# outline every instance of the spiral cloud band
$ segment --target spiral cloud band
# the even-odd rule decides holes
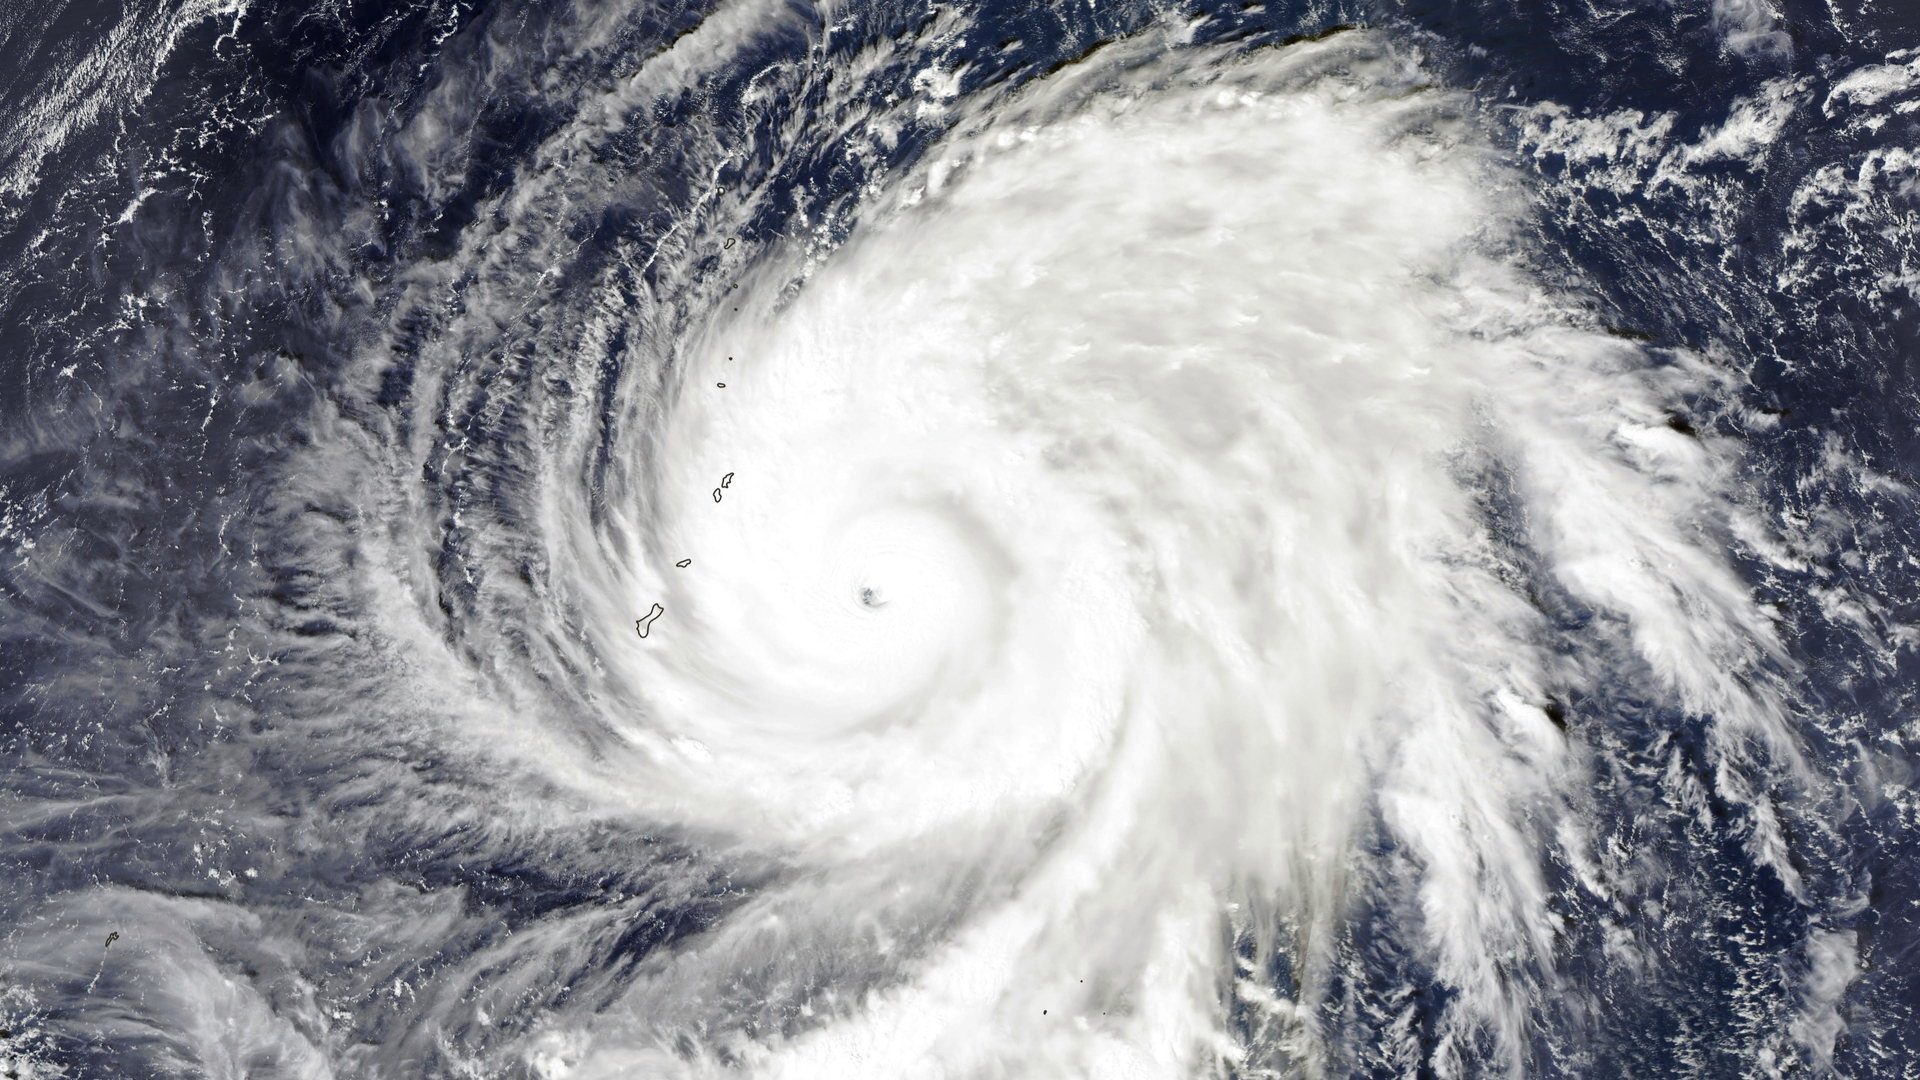
[[[1669,427],[1681,397],[1722,377],[1699,356],[1653,356],[1580,320],[1572,303],[1533,282],[1512,249],[1516,194],[1462,99],[1426,85],[1417,60],[1377,38],[1345,35],[1265,53],[1179,52],[1151,35],[973,114],[909,176],[867,196],[852,236],[826,252],[780,249],[707,287],[722,297],[634,412],[656,418],[599,532],[573,535],[565,559],[584,577],[583,628],[605,673],[600,718],[617,746],[565,765],[608,810],[678,821],[790,854],[807,884],[759,898],[709,948],[635,987],[578,1045],[580,1076],[667,1070],[682,1030],[705,1031],[699,1056],[784,1076],[953,1076],[1020,1068],[1061,1075],[1187,1076],[1243,1054],[1221,1027],[1222,994],[1250,996],[1263,1024],[1295,1043],[1329,961],[1324,946],[1350,883],[1341,867],[1371,808],[1418,867],[1414,883],[1439,971],[1463,991],[1457,1025],[1517,1043],[1554,939],[1535,854],[1579,774],[1545,709],[1572,690],[1635,664],[1655,692],[1768,740],[1780,736],[1775,706],[1749,688],[1775,644],[1717,548],[1731,448]],[[1302,1000],[1218,981],[1234,964],[1221,921],[1246,910],[1281,913]],[[732,979],[749,953],[765,1008],[812,1018],[772,1041],[684,1011],[687,986]],[[1619,622],[1621,639],[1556,653],[1533,594],[1554,588]],[[857,1000],[816,998],[849,962],[872,984]],[[644,643],[628,627],[655,601],[666,611]],[[963,897],[909,882],[920,876],[969,880]]]
[[[1864,29],[1788,27],[1767,3],[1666,5],[1674,26],[1388,7],[713,3],[420,4],[377,16],[298,4],[135,10],[89,54],[65,22],[0,15],[0,57],[73,55],[116,75],[85,94],[70,71],[24,75],[0,99],[40,95],[0,127],[0,332],[21,391],[0,406],[0,746],[9,785],[0,806],[0,1064],[22,1077],[568,1078],[1834,1077],[1913,1057],[1913,768],[1907,762],[1915,501],[1900,438],[1919,156],[1892,145],[1920,97],[1913,59]]]

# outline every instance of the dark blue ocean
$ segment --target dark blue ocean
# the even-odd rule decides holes
[[[942,1077],[1901,1078],[1920,1072],[1920,6],[1905,0],[1047,2],[10,0],[0,7],[0,1065],[6,1078]]]

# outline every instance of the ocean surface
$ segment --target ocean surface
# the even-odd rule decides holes
[[[1920,7],[1907,0],[1043,0],[957,4],[912,0],[7,0],[0,4],[0,1071],[7,1078],[610,1078],[1920,1078]]]

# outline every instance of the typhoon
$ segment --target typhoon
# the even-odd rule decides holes
[[[1888,7],[1717,1],[1528,14],[1500,4],[427,3],[366,6],[237,2],[0,12],[0,365],[0,1058],[8,1077],[612,1078],[1900,1077],[1920,1068],[1920,799],[1911,791],[1919,579],[1920,23]]]

